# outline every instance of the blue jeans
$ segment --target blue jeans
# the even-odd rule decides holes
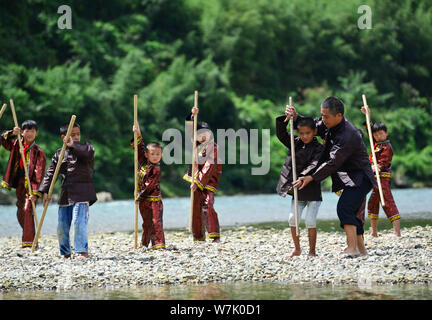
[[[59,207],[57,234],[59,242],[60,252],[61,255],[71,255],[70,236],[70,229],[72,221],[74,222],[74,252],[79,253],[88,252],[87,225],[88,219],[89,205],[86,203],[75,203],[72,205],[63,207]]]

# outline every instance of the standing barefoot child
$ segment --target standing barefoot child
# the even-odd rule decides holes
[[[162,148],[159,143],[153,142],[145,145],[142,139],[140,128],[133,126],[133,131],[137,132],[138,140],[138,159],[139,165],[137,177],[138,181],[138,193],[135,201],[139,204],[139,208],[143,221],[142,228],[143,226],[142,245],[146,248],[152,241],[152,249],[165,249],[165,241],[163,229],[163,206],[160,188],[160,180],[161,176],[160,161],[162,157]],[[133,139],[131,144],[133,147]]]
[[[31,248],[32,246],[35,234],[35,226],[31,201],[36,202],[38,193],[37,190],[42,180],[44,174],[46,163],[46,158],[44,153],[40,147],[34,143],[38,132],[37,123],[32,120],[27,120],[22,123],[22,130],[17,127],[12,130],[3,132],[0,139],[2,144],[10,153],[9,161],[1,185],[7,189],[15,188],[17,199],[17,215],[18,221],[23,230],[22,243],[21,248]],[[30,182],[33,194],[29,197],[26,186],[27,182],[25,177],[24,164],[20,152],[17,137],[21,132],[23,137],[22,142],[24,149]]]
[[[222,173],[222,165],[218,159],[218,145],[214,142],[212,133],[209,126],[206,122],[197,122],[197,151],[195,169],[195,184],[190,187],[194,192],[193,214],[192,221],[192,230],[194,241],[205,241],[205,229],[207,229],[208,237],[215,242],[220,242],[220,230],[218,216],[214,208],[214,196],[217,191],[218,183],[220,177]],[[186,119],[186,123],[189,129],[193,122],[193,117],[197,115],[199,111],[198,107],[193,107],[191,113]],[[192,167],[191,165],[182,179],[192,182]]]
[[[303,118],[297,122],[297,129],[299,136],[295,138],[295,155],[297,176],[304,176],[312,173],[317,165],[324,147],[319,143],[315,137],[317,131],[314,119],[310,118]],[[317,235],[316,226],[316,219],[322,199],[320,182],[312,182],[305,188],[298,191],[298,204],[299,222],[303,211],[306,208],[305,224],[308,229],[309,245],[309,256],[315,256],[316,239]],[[289,151],[282,169],[277,189],[278,194],[284,197],[288,194],[293,195],[293,188],[292,184],[293,180],[292,163],[291,153]],[[285,116],[276,117],[276,133],[279,140],[289,149],[291,148],[290,135],[286,130],[288,122],[284,122]],[[301,255],[300,240],[296,233],[294,209],[294,199],[292,199],[291,206],[291,212],[289,218],[289,222],[294,243],[294,249],[287,258]]]
[[[396,237],[400,237],[400,215],[391,191],[391,163],[393,155],[393,151],[388,135],[387,127],[382,122],[378,122],[372,125],[371,129],[374,142],[374,148],[377,161],[385,205],[383,209],[388,219],[393,225],[394,234]],[[368,202],[368,216],[371,220],[371,236],[377,237],[378,216],[380,203],[380,199],[378,187],[374,187]],[[366,109],[362,108],[362,112],[364,113]],[[372,152],[370,158],[372,163]]]
[[[72,253],[70,243],[70,231],[71,223],[74,222],[74,251],[79,254],[78,260],[84,259],[88,257],[88,247],[87,226],[89,214],[89,206],[96,202],[97,198],[92,179],[94,164],[94,147],[88,142],[80,143],[80,126],[75,121],[69,141],[65,141],[65,137],[68,128],[68,124],[61,127],[60,132],[61,138],[67,146],[59,173],[62,179],[61,192],[58,204],[59,204],[57,233],[58,237],[60,253],[65,258],[70,258]],[[38,190],[40,194],[44,194],[43,200],[44,204],[52,200],[48,198],[48,192],[59,158],[61,152],[61,148],[56,151],[53,157],[50,165]]]

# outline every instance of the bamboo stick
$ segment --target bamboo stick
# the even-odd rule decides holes
[[[67,146],[65,142],[63,142],[63,144],[59,157],[55,170],[50,186],[47,197],[48,202],[47,200],[44,204],[44,207],[42,215],[39,222],[32,248],[32,252],[34,252],[36,245],[35,245],[39,237],[40,233],[46,213],[49,204],[57,178],[64,156],[66,149]],[[75,115],[72,115],[64,141],[65,141],[68,141],[70,137],[71,133],[76,117]]]
[[[19,148],[21,156],[23,160],[23,165],[27,182],[27,191],[30,198],[33,194],[31,184],[29,176],[28,167],[27,161],[25,156],[24,151],[23,145],[21,139],[21,134],[18,135]],[[17,119],[13,101],[14,100],[10,99],[10,104],[14,122],[15,126],[15,127],[19,127]],[[35,203],[31,201],[35,223],[35,225],[38,225],[38,220]]]
[[[135,180],[134,187],[134,196],[135,210],[134,215],[135,219],[134,228],[134,248],[137,249],[138,247],[138,204],[136,201],[137,196],[138,192],[138,156],[138,145],[137,141],[138,137],[136,131],[134,131],[134,182]],[[138,111],[137,113],[138,105],[138,99],[137,95],[134,95],[134,126],[138,128]]]
[[[375,174],[378,186],[381,203],[382,207],[386,206],[385,205],[382,189],[380,177],[378,169],[378,166],[375,153],[373,139],[370,122],[370,110],[367,104],[366,97],[363,93],[362,97],[363,101],[363,104],[366,109],[366,120],[369,139],[373,161],[373,165],[375,169]]]
[[[294,121],[292,115],[290,118],[290,129],[291,149],[292,167],[293,177],[293,181],[297,181],[296,165],[295,154],[294,133]],[[295,219],[296,231],[296,235],[299,236],[298,205],[298,188],[294,186],[294,203]],[[290,95],[289,100],[289,106],[292,106],[292,98]]]
[[[2,116],[6,109],[7,105],[6,103],[4,104],[3,105],[0,111],[0,120]]]
[[[191,172],[192,176],[191,185],[192,187],[195,183],[195,164],[196,146],[197,126],[197,122],[198,114],[197,114],[193,116],[193,134],[192,155],[192,168]],[[189,227],[189,231],[192,232],[193,215],[194,199],[194,192],[191,188],[190,197],[190,208]],[[198,108],[198,91],[194,91],[194,107]]]

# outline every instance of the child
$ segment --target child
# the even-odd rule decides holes
[[[196,162],[194,171],[195,175],[195,184],[190,186],[194,193],[193,213],[192,222],[192,230],[194,241],[205,241],[205,228],[207,229],[208,237],[215,242],[220,242],[220,230],[218,216],[214,208],[214,196],[217,191],[219,179],[222,173],[222,166],[218,158],[218,145],[214,142],[212,133],[208,124],[204,122],[197,122],[197,151]],[[193,117],[198,114],[199,109],[193,106],[191,114],[186,119],[186,124],[190,127],[193,123]],[[192,167],[191,165],[182,179],[192,182]]]
[[[160,188],[160,180],[161,176],[160,161],[162,157],[162,148],[159,143],[153,142],[145,145],[142,139],[140,128],[133,126],[133,131],[138,133],[138,160],[139,164],[138,175],[138,193],[135,201],[139,204],[139,208],[143,221],[142,228],[143,226],[142,245],[146,248],[152,241],[152,249],[165,249],[165,241],[163,229],[163,206]],[[133,140],[131,144],[133,145]]]
[[[88,257],[88,246],[87,227],[89,211],[89,206],[96,202],[97,198],[92,179],[94,164],[94,147],[88,142],[80,143],[80,128],[79,124],[75,122],[71,132],[70,139],[66,141],[65,136],[69,125],[65,125],[60,128],[60,134],[63,141],[67,146],[59,173],[62,179],[61,192],[59,200],[58,223],[57,232],[59,243],[60,254],[66,258],[70,258],[71,254],[70,237],[69,237],[71,222],[74,221],[74,251],[79,254],[76,260],[81,260]],[[51,201],[47,195],[60,155],[61,149],[58,149],[52,159],[51,163],[39,188],[38,193],[44,194],[43,203]]]
[[[387,128],[382,122],[377,122],[371,126],[372,135],[374,140],[374,147],[380,178],[385,205],[383,208],[388,219],[392,222],[395,236],[400,238],[400,215],[396,205],[390,188],[391,182],[391,163],[393,154],[393,150],[389,140],[388,139],[388,133]],[[378,218],[380,199],[378,187],[374,187],[368,202],[368,216],[371,220],[371,236],[376,237],[378,236],[377,232]],[[372,163],[372,152],[370,158]]]
[[[10,153],[9,161],[1,185],[8,189],[15,188],[17,199],[17,215],[18,221],[23,230],[21,248],[31,249],[35,234],[35,226],[33,214],[32,201],[36,203],[38,194],[37,190],[42,180],[44,174],[46,163],[46,158],[44,153],[40,147],[34,143],[38,133],[37,123],[32,120],[27,120],[22,123],[22,130],[16,126],[13,130],[3,132],[1,136],[1,143]],[[15,138],[21,133],[23,137],[22,141],[31,187],[33,194],[29,196],[28,192],[23,160],[20,153],[18,140]]]
[[[314,119],[305,117],[297,122],[297,129],[299,137],[296,136],[294,141],[295,147],[296,169],[298,176],[304,176],[312,173],[317,165],[324,147],[319,143],[315,137],[317,130],[315,124]],[[312,182],[302,190],[298,190],[298,219],[300,220],[304,209],[306,208],[305,224],[308,229],[309,245],[309,256],[315,256],[316,236],[317,236],[316,227],[316,219],[322,199],[320,184],[319,182]],[[293,180],[291,151],[286,158],[277,187],[278,194],[285,198],[287,193],[293,195],[293,188],[292,184]],[[285,116],[276,117],[276,131],[278,139],[289,149],[291,148],[290,135],[286,130],[288,122],[284,122]],[[301,255],[301,251],[299,238],[296,233],[294,207],[294,199],[292,199],[291,206],[291,212],[289,218],[289,222],[294,243],[294,249],[287,258]]]

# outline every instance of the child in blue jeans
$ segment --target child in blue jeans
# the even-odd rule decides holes
[[[61,192],[59,200],[58,225],[57,232],[59,243],[60,254],[66,258],[70,258],[72,253],[70,243],[70,228],[73,221],[74,226],[74,251],[80,255],[76,259],[84,259],[88,257],[88,248],[87,227],[89,211],[89,207],[97,200],[92,177],[94,162],[94,147],[88,142],[80,143],[80,126],[75,122],[69,141],[64,140],[69,125],[65,125],[60,128],[61,137],[67,146],[59,173],[62,179]],[[44,204],[52,199],[48,199],[47,194],[58,162],[61,148],[53,156],[51,163],[39,188],[39,193],[44,194]]]
[[[296,167],[296,172],[298,177],[305,176],[313,173],[320,159],[324,147],[319,143],[315,137],[317,131],[314,119],[305,117],[297,122],[297,128],[298,135],[294,140]],[[309,245],[309,256],[316,256],[315,250],[317,234],[316,229],[316,218],[322,199],[320,183],[314,181],[302,190],[298,190],[298,208],[299,220],[300,222],[302,213],[306,208],[305,220],[306,228],[308,229]],[[287,194],[293,195],[293,178],[291,153],[289,150],[284,164],[277,187],[278,194],[285,198]],[[287,116],[281,116],[276,119],[276,133],[279,140],[289,149],[291,148],[290,136],[287,130],[287,124],[289,123],[284,121]],[[294,200],[292,200],[291,207],[291,212],[289,218],[289,223],[294,244],[294,249],[287,258],[301,255],[300,240],[296,233],[294,209]]]

